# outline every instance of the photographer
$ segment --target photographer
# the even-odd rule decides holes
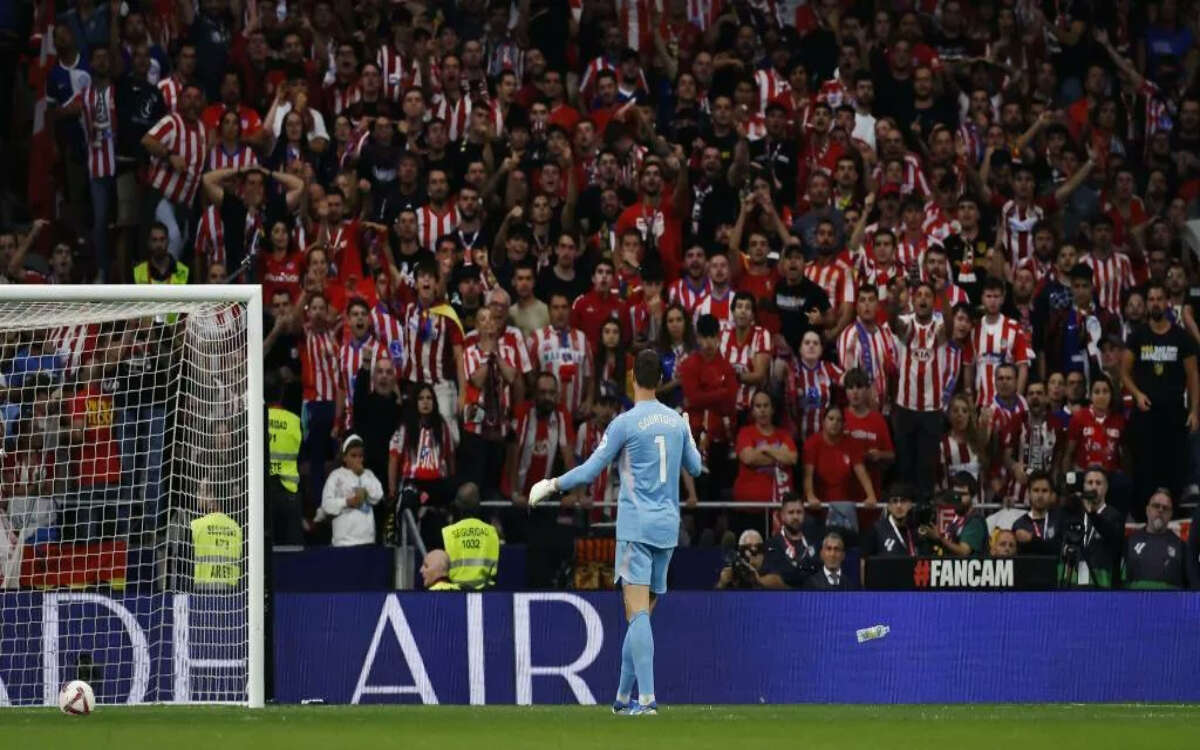
[[[764,587],[761,575],[764,559],[764,546],[761,534],[754,529],[746,529],[739,538],[736,550],[731,549],[726,551],[726,566],[721,569],[716,589],[756,589]]]
[[[1087,586],[1111,588],[1114,579],[1124,535],[1123,517],[1120,512],[1107,504],[1108,481],[1106,473],[1098,467],[1092,467],[1085,472],[1080,484],[1077,472],[1068,472],[1062,514],[1062,559],[1061,584],[1065,586]]]
[[[1061,527],[1060,513],[1056,507],[1057,496],[1051,475],[1044,471],[1036,471],[1030,474],[1028,482],[1028,493],[1031,509],[1013,523],[1013,531],[1016,536],[1019,555],[1058,555],[1061,547],[1061,538],[1059,534]]]
[[[987,548],[988,534],[986,521],[980,512],[973,510],[975,496],[978,490],[978,485],[974,477],[966,472],[957,472],[951,479],[949,503],[956,513],[946,533],[940,530],[936,522],[921,524],[918,529],[919,535],[933,544],[942,548],[949,555],[963,557],[985,554]]]
[[[1144,527],[1131,534],[1126,541],[1124,558],[1122,562],[1122,579],[1126,587],[1136,589],[1183,589],[1185,584],[1185,544],[1168,526],[1172,513],[1172,498],[1168,489],[1160,488],[1149,499],[1146,508],[1147,521]]]
[[[806,579],[819,569],[818,555],[812,541],[821,538],[820,525],[816,519],[807,519],[801,497],[789,492],[783,499],[779,512],[780,530],[767,541],[761,580],[764,588],[779,589],[800,589]]]

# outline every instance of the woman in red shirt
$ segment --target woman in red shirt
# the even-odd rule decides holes
[[[775,420],[776,411],[772,397],[767,392],[759,390],[751,398],[751,422],[738,431],[735,449],[740,464],[733,488],[733,497],[736,501],[753,502],[777,502],[792,489],[792,468],[798,461],[797,447],[791,435],[777,426]]]
[[[1123,415],[1112,411],[1113,387],[1107,376],[1097,375],[1091,386],[1091,402],[1089,406],[1079,409],[1072,414],[1068,428],[1067,444],[1064,453],[1064,470],[1075,469],[1082,470],[1094,466],[1100,466],[1111,474],[1122,469],[1122,450],[1126,424]]]
[[[854,503],[847,499],[851,497],[850,484],[853,478],[860,485],[867,507],[873,507],[876,503],[874,489],[869,476],[862,462],[861,450],[856,441],[844,433],[844,416],[841,408],[835,405],[828,408],[823,418],[821,431],[808,438],[804,444],[804,486],[807,507],[811,510],[819,509],[824,502],[830,507],[825,523],[857,530],[857,514]]]
[[[428,544],[437,544],[440,539],[440,529],[446,522],[444,508],[451,496],[451,480],[455,471],[455,453],[448,426],[438,410],[435,393],[431,385],[421,382],[407,406],[402,422],[392,437],[389,448],[387,498],[394,502],[398,501],[416,513],[421,524],[422,539]]]

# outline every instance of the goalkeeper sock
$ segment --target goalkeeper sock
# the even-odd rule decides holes
[[[627,631],[623,641],[621,653],[621,668],[616,700],[622,703],[629,703],[635,679],[635,670],[633,656],[632,635],[634,630],[627,626]]]
[[[649,613],[644,609],[634,614],[628,626],[627,638],[631,645],[631,652],[639,693],[639,702],[645,706],[654,702],[654,677],[653,673],[654,645]]]

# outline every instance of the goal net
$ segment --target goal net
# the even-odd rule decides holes
[[[262,485],[261,308],[259,287],[113,287],[0,287],[0,705],[56,704],[61,684],[77,678],[91,683],[98,703],[262,703]]]

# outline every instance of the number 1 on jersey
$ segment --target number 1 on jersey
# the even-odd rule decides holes
[[[664,435],[657,435],[654,439],[659,451],[659,472],[660,484],[665,483],[667,478],[666,453],[666,443]]]

